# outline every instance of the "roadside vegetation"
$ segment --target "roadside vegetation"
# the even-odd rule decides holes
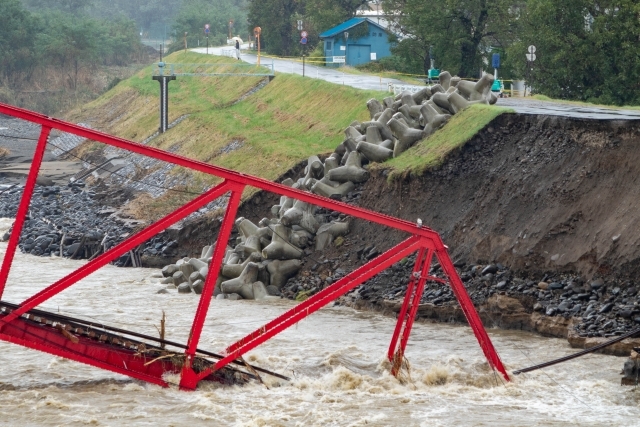
[[[583,0],[484,0],[480,1],[452,0],[429,2],[422,0],[385,0],[374,4],[381,4],[390,25],[388,37],[392,45],[392,56],[380,59],[367,67],[378,72],[396,72],[407,74],[426,75],[431,67],[465,78],[479,78],[482,70],[493,74],[492,56],[500,53],[499,76],[504,79],[525,79],[536,93],[554,98],[611,105],[640,105],[640,66],[638,41],[640,37],[640,2],[633,0],[610,2]],[[324,44],[317,35],[355,16],[359,10],[368,10],[370,2],[363,0],[299,0],[248,0],[249,27],[260,26],[263,32],[263,48],[272,53],[286,56],[300,54],[299,34],[295,26],[296,20],[302,20],[309,35],[308,49]],[[526,56],[530,45],[536,46],[536,60],[528,64]],[[359,43],[352,27],[349,43]]]

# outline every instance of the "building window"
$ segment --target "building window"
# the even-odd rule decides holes
[[[332,43],[331,41],[327,41],[326,44],[326,50],[332,50]]]
[[[372,34],[373,37],[376,37],[377,35],[376,31],[375,33],[374,31]]]
[[[379,36],[382,37],[382,33],[380,31]]]

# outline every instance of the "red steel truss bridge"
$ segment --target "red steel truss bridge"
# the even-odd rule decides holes
[[[399,373],[415,316],[427,281],[444,282],[451,287],[491,368],[498,371],[508,382],[509,377],[454,266],[438,233],[427,227],[299,190],[249,175],[221,168],[23,109],[0,103],[0,113],[39,124],[41,131],[0,272],[0,339],[44,352],[168,387],[163,377],[166,373],[180,373],[180,388],[187,390],[195,389],[200,381],[238,382],[257,376],[259,372],[283,376],[246,364],[242,356],[263,343],[409,255],[417,252],[416,260],[391,340],[388,355],[394,376]],[[84,265],[18,304],[10,304],[1,300],[28,210],[49,135],[53,128],[58,130],[221,178],[222,182]],[[225,251],[243,191],[248,186],[289,197],[405,232],[408,238],[229,346],[220,354],[198,349],[199,342]],[[38,310],[38,306],[79,281],[215,199],[227,194],[229,198],[209,270],[186,343],[177,343],[151,337],[131,331],[113,328]],[[442,268],[445,279],[428,276],[434,256]],[[167,345],[181,350],[168,353]]]

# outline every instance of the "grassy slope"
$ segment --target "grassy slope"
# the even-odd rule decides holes
[[[276,78],[262,89],[241,102],[231,105],[234,101],[261,82],[261,77],[180,77],[170,83],[170,122],[188,113],[188,118],[164,134],[152,139],[150,145],[209,163],[273,180],[310,155],[331,152],[343,139],[343,129],[354,120],[369,120],[365,102],[372,97],[380,99],[388,95],[384,92],[364,91],[294,75],[278,74]],[[123,82],[97,100],[69,114],[70,120],[91,122],[97,128],[134,141],[142,141],[157,130],[158,122],[158,83],[151,79],[152,67],[147,67],[133,77]],[[415,146],[399,157],[376,167],[392,167],[391,178],[408,173],[419,174],[440,163],[448,152],[462,145],[496,116],[509,110],[503,108],[475,105],[453,117],[443,129]],[[167,63],[227,63],[229,58],[178,52],[166,58]],[[217,182],[216,178],[199,173],[192,173],[189,186],[196,192]],[[228,153],[222,153],[222,149],[232,142],[240,142],[243,147]],[[172,173],[188,173],[179,167]]]
[[[150,145],[171,150],[188,157],[269,179],[274,179],[312,154],[329,153],[343,140],[343,129],[354,120],[368,120],[366,101],[372,97],[383,98],[387,93],[360,90],[294,75],[278,74],[274,80],[255,94],[234,105],[228,105],[262,81],[260,77],[180,77],[170,83],[169,122],[189,113],[188,118],[164,134],[152,140]],[[100,98],[69,114],[69,119],[77,121],[89,121],[97,128],[134,141],[141,141],[156,131],[158,124],[158,83],[151,79],[151,67],[147,67],[131,79],[124,81]],[[166,58],[167,63],[228,62],[229,58],[178,52]],[[193,181],[195,187],[210,185],[215,179],[196,174]],[[236,151],[220,155],[222,148],[235,141],[244,145]]]
[[[509,109],[493,106],[475,104],[452,117],[443,128],[418,143],[400,156],[385,163],[383,167],[392,167],[392,171],[389,175],[390,180],[405,174],[420,175],[430,168],[438,165],[444,160],[446,155],[453,150],[463,145],[497,116],[504,113],[513,112]]]

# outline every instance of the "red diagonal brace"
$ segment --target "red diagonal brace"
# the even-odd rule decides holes
[[[476,337],[482,349],[487,360],[492,368],[498,370],[507,381],[511,381],[491,341],[473,304],[473,303],[456,271],[454,266],[444,247],[436,247],[436,255],[441,267],[448,278],[451,287],[457,299],[460,304],[464,314]]]
[[[123,254],[132,249],[186,216],[219,197],[231,189],[231,185],[225,181],[212,189],[201,195],[155,223],[127,239],[70,274],[24,301],[18,308],[0,320],[0,329],[7,323],[42,303],[103,266],[116,259]]]
[[[431,263],[434,250],[428,249],[424,261],[417,281],[417,285],[412,289],[412,293],[406,292],[405,303],[410,300],[409,304],[408,316],[398,317],[398,323],[402,322],[404,326],[400,340],[400,344],[398,349],[390,360],[392,363],[392,374],[396,377],[401,367],[404,355],[412,327],[423,292]]]
[[[192,367],[192,363],[195,355],[214,289],[221,267],[224,256],[226,251],[228,239],[232,229],[244,186],[236,184],[236,188],[232,191],[221,227],[219,231],[216,245],[202,292],[200,298],[198,307],[193,322],[187,345],[185,362],[181,371],[181,376],[180,387],[183,389],[195,389],[198,382],[197,376]]]
[[[51,130],[50,127],[43,126],[41,132],[34,154],[29,174],[26,181],[24,191],[16,215],[16,219],[14,222],[12,231],[0,271],[0,300],[4,290],[11,266],[20,237],[35,185],[46,147],[47,139]]]
[[[286,329],[362,283],[417,250],[421,244],[429,244],[429,242],[416,236],[413,236],[370,261],[328,287],[317,293],[280,316],[227,348],[227,356],[219,361],[210,369],[201,372],[198,376],[199,380],[207,376],[210,372],[221,368],[280,332]]]

